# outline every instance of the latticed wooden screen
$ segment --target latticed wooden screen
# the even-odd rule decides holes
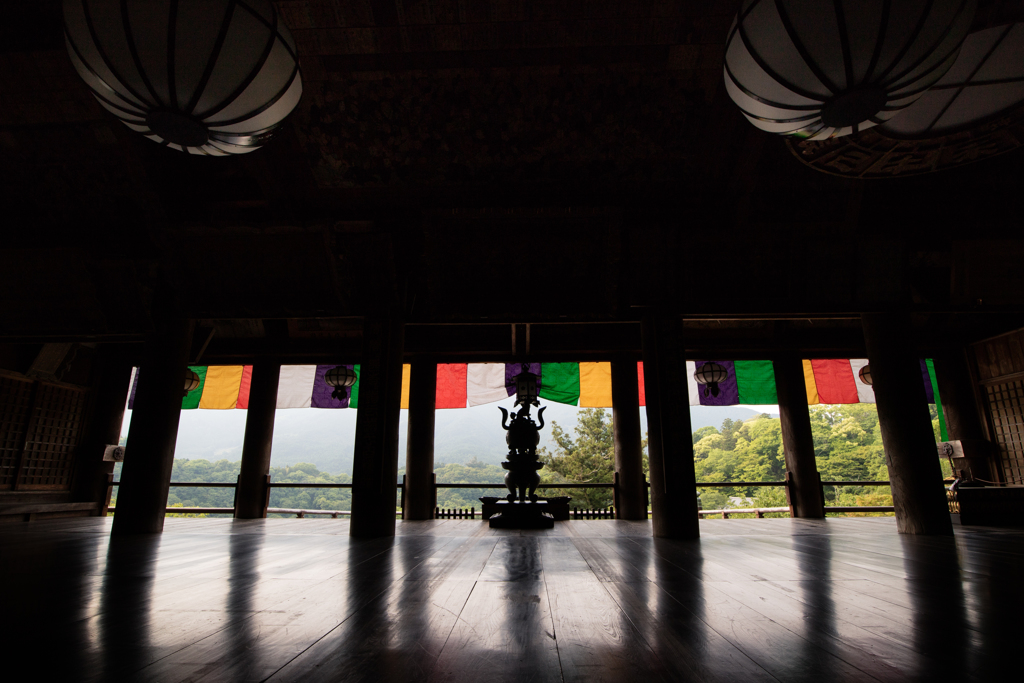
[[[24,441],[24,436],[31,400],[33,383],[29,381],[0,376],[0,489],[12,489],[18,460]]]
[[[1016,380],[1007,382],[985,386],[987,394],[993,429],[993,436],[1000,449],[1004,478],[1009,483],[1024,483],[1024,380]]]
[[[83,427],[86,395],[85,391],[41,383],[37,391],[35,414],[30,417],[21,477],[18,485],[18,489],[67,489],[70,485],[74,451],[79,441]]]
[[[66,489],[70,487],[74,452],[80,440],[84,426],[87,390],[0,376],[0,489],[30,490],[34,489],[57,490]]]

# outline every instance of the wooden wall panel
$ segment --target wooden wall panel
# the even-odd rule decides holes
[[[980,382],[1018,373],[1024,373],[1024,330],[1020,330],[974,344],[973,349],[977,363]]]
[[[1003,480],[1007,483],[1024,483],[1024,380],[1019,379],[1003,383],[986,385],[987,407],[991,421],[993,438],[999,448],[1000,458]]]
[[[1013,332],[972,345],[977,371],[977,377],[984,400],[991,436],[999,450],[999,467],[1003,480],[1007,483],[1024,483],[1024,329]]]

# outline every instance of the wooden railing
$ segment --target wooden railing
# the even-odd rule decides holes
[[[710,515],[720,515],[726,519],[731,515],[753,513],[759,519],[766,513],[789,512],[789,507],[773,508],[731,508],[716,510],[698,510],[698,516],[704,518]],[[286,508],[268,508],[268,514],[295,514],[298,518],[317,515],[328,515],[334,518],[351,516],[351,511]],[[789,481],[776,482],[697,482],[696,487],[704,488],[788,487]],[[611,483],[560,483],[542,484],[538,489],[612,489],[616,502],[618,497],[618,481]],[[234,514],[234,507],[167,507],[164,514]],[[352,489],[352,483],[283,483],[267,482],[269,488],[301,488]],[[893,506],[825,506],[825,513],[864,512],[894,512]],[[507,489],[503,483],[433,483],[434,489]],[[170,487],[191,488],[237,488],[237,482],[171,482]],[[821,486],[890,486],[890,481],[821,481]],[[454,510],[440,518],[475,518],[475,514],[460,516]],[[605,517],[573,517],[587,519],[614,518],[614,512],[604,512]],[[395,485],[401,493],[404,508],[404,481]],[[120,486],[120,482],[111,482],[110,487]],[[117,507],[110,507],[107,512],[115,512]],[[609,510],[617,509],[617,505],[613,505]],[[595,515],[601,511],[588,511]],[[649,481],[645,487],[651,488]],[[951,510],[955,503],[951,501]]]
[[[614,508],[596,509],[592,509],[572,508],[571,513],[571,518],[575,520],[580,520],[615,519],[615,513]]]
[[[763,507],[761,508],[734,508],[714,510],[698,510],[698,516],[704,518],[710,515],[720,515],[722,519],[728,519],[730,515],[747,514],[754,514],[756,518],[763,518],[765,513],[787,513],[790,511],[788,507]]]
[[[472,507],[468,510],[457,508],[442,509],[438,507],[439,508],[435,508],[435,519],[476,519],[476,512],[475,507]]]

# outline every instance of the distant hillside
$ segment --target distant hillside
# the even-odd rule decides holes
[[[315,464],[321,471],[333,473],[351,473],[357,410],[292,409],[278,411],[275,418],[275,434],[272,460],[273,466],[284,466],[304,462]],[[498,405],[511,410],[512,398],[498,403],[466,409],[437,411],[435,433],[435,463],[465,463],[475,458],[484,463],[499,464],[507,453]],[[235,410],[189,410],[182,413],[175,457],[179,459],[236,460],[240,458],[247,411]],[[724,407],[693,406],[690,410],[692,429],[708,426],[719,427],[724,419],[747,420],[761,412],[738,406]],[[542,432],[542,445],[550,445],[550,423],[556,420],[563,429],[571,430],[576,425],[576,407],[544,402],[546,426]],[[406,414],[403,410],[400,431],[400,467],[404,466]],[[641,427],[646,433],[646,413],[641,409]]]

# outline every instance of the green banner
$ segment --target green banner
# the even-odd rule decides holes
[[[358,399],[360,375],[360,365],[354,365],[353,369],[356,375],[356,379],[355,382],[351,388],[350,397],[348,405],[349,408],[358,408]]]
[[[578,363],[541,363],[541,374],[539,396],[550,401],[577,406],[580,394],[580,375]]]
[[[778,403],[773,364],[771,360],[760,360],[756,361],[735,361],[734,365],[739,397],[739,404],[764,405],[772,405]]]
[[[935,372],[933,359],[925,359],[926,366],[933,391],[934,401],[936,407],[940,429],[941,439],[945,441],[949,440],[947,429]]]
[[[205,381],[207,372],[207,366],[189,366],[189,369],[196,373],[199,377],[199,386],[183,397],[181,407],[183,409],[197,409],[199,405],[205,385]],[[184,376],[181,381],[184,382]]]

